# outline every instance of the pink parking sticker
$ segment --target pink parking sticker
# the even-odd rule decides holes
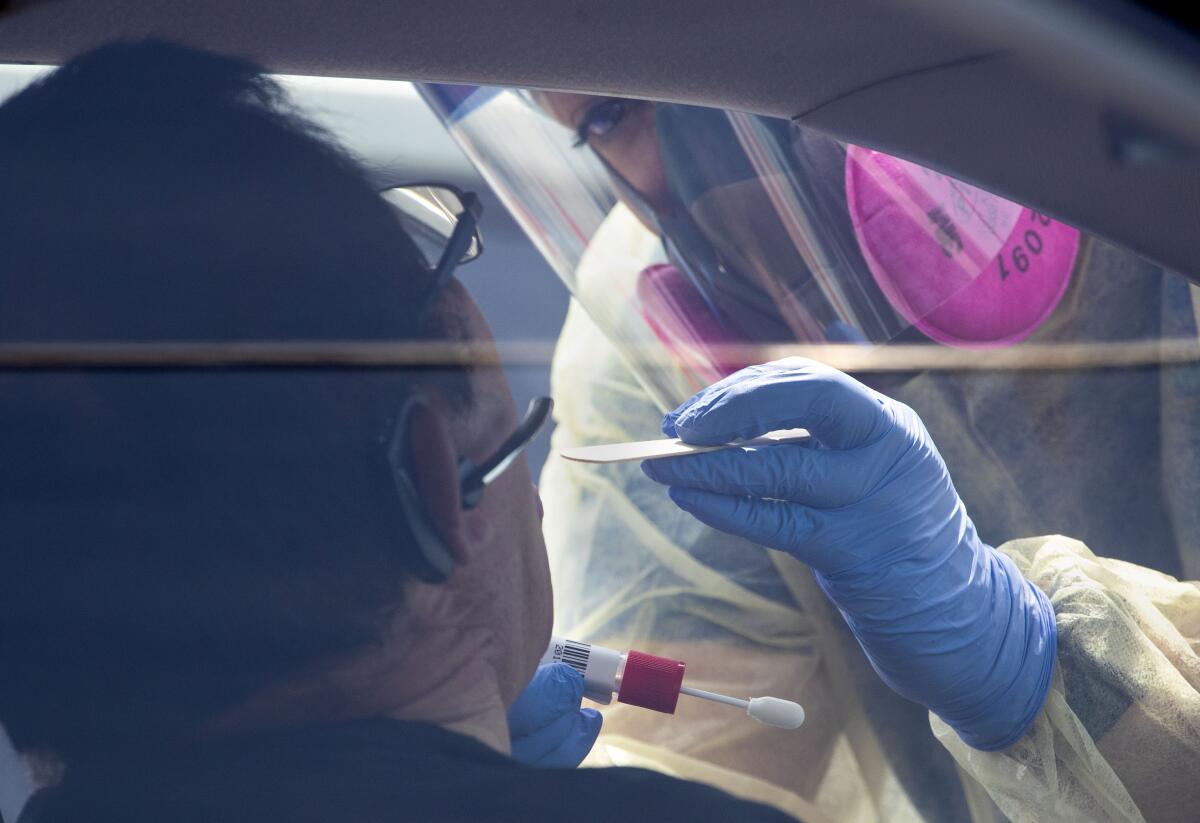
[[[872,150],[850,145],[847,151],[845,182],[849,210],[859,246],[875,280],[895,310],[928,337],[940,343],[967,348],[993,348],[1016,344],[1034,332],[1053,312],[1068,287],[1080,244],[1080,232],[1033,210],[915,164]]]

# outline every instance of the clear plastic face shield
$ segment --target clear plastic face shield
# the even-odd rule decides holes
[[[1187,579],[1200,577],[1200,378],[1196,291],[1187,280],[1026,207],[909,162],[804,130],[787,121],[695,107],[579,95],[439,85],[421,90],[450,132],[572,292],[576,300],[555,353],[556,447],[656,437],[661,412],[738,367],[800,353],[842,369],[915,408],[937,443],[981,537],[993,545],[1034,535],[1067,534],[1098,554]],[[1062,765],[1072,758],[1048,733],[1012,773],[999,761],[951,760],[929,734],[929,716],[883,687],[800,565],[708,530],[680,511],[634,467],[589,467],[551,459],[541,479],[560,633],[616,647],[639,647],[688,660],[703,688],[727,692],[749,670],[773,693],[801,701],[810,712],[804,731],[786,743],[694,718],[649,725],[645,717],[606,713],[604,747],[617,763],[662,768],[773,803],[806,820],[979,821],[1000,819],[978,786],[999,787],[1025,805],[1042,790],[1046,808],[1092,820],[1121,792],[1105,762],[1079,760],[1078,778],[1039,785],[1027,767],[1033,761]],[[1114,766],[1148,748],[1116,745],[1095,725],[1084,742],[1092,758],[1098,742]],[[1068,688],[1069,729],[1094,719]],[[1100,638],[1112,619],[1106,615],[1089,624]],[[1117,669],[1142,664],[1118,654]],[[963,766],[980,782],[958,780]]]
[[[801,344],[852,348],[851,359],[887,342],[939,343],[964,349],[1002,348],[1024,339],[1050,314],[1067,287],[1080,244],[1077,231],[993,195],[902,160],[803,132],[787,121],[700,107],[580,95],[458,86],[426,86],[422,92],[594,321],[617,346],[664,409],[735,369],[783,354],[777,347]]]

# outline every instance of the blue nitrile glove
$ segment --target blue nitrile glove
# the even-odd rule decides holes
[[[513,758],[528,765],[543,767],[575,768],[588,755],[600,731],[602,718],[598,711],[588,708],[580,709],[585,684],[581,675],[567,664],[553,663],[538,668],[529,684],[509,709],[508,720]]]
[[[811,443],[737,449],[648,461],[642,467],[651,479],[669,485],[675,503],[712,527],[788,553],[812,566],[819,585],[837,606],[878,673],[896,692],[931,709],[973,747],[992,751],[1010,745],[1028,729],[1044,702],[1056,656],[1056,626],[1046,595],[1024,579],[1009,559],[981,542],[935,446],[916,413],[835,370],[805,359],[793,358],[744,369],[692,397],[664,419],[664,432],[690,443],[711,445],[801,426],[814,435]]]

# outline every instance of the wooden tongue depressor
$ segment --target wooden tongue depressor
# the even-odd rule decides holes
[[[731,448],[776,445],[800,441],[809,437],[808,431],[802,428],[773,431],[756,438],[735,441],[725,444],[705,446],[688,444],[678,439],[665,439],[560,449],[560,455],[569,460],[591,463],[610,463],[703,453]]]

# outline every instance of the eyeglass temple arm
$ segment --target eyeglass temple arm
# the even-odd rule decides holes
[[[460,197],[462,202],[463,210],[457,217],[457,222],[439,261],[435,273],[436,290],[441,290],[476,238],[478,222],[482,209],[477,196],[472,193],[462,193]]]
[[[553,401],[548,397],[541,396],[532,399],[523,419],[514,432],[497,449],[491,456],[478,465],[464,457],[460,459],[459,466],[462,506],[467,510],[474,508],[481,500],[484,489],[505,471],[525,449],[547,422],[553,407]]]

